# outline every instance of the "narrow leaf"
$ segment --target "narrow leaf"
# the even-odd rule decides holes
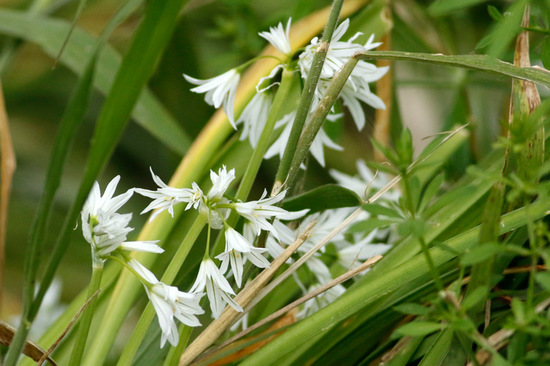
[[[326,210],[347,207],[356,207],[361,205],[361,200],[358,195],[354,192],[341,186],[334,184],[328,184],[323,186],[316,188],[301,195],[285,200],[282,207],[287,210],[292,211],[297,211],[309,208],[310,209],[309,213],[313,213]]]
[[[477,70],[529,81],[545,86],[550,87],[550,72],[540,67],[518,67],[511,64],[486,55],[443,55],[437,54],[415,53],[396,51],[366,51],[356,54],[361,59],[383,59],[407,61],[415,61],[446,66],[450,66]]]
[[[440,323],[425,321],[415,321],[404,325],[397,329],[394,334],[402,336],[424,336],[430,334],[443,328],[443,325]]]

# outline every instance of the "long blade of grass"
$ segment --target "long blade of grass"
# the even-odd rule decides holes
[[[63,168],[73,140],[78,128],[86,113],[93,86],[94,73],[97,59],[97,52],[89,62],[83,77],[69,103],[61,122],[48,168],[44,191],[39,204],[36,217],[30,232],[28,249],[25,258],[25,279],[23,287],[23,302],[24,306],[22,320],[19,328],[6,360],[7,365],[16,360],[28,332],[36,314],[31,311],[36,282],[37,272],[39,267],[41,255],[41,242],[45,235],[48,223],[49,214],[55,194],[59,186]]]
[[[53,58],[57,56],[62,41],[68,32],[70,24],[66,21],[43,17],[38,17],[14,10],[0,9],[0,32],[12,36],[21,38],[41,46],[46,53]],[[139,97],[132,111],[132,118],[172,150],[182,155],[187,151],[191,140],[169,113],[147,88],[142,88]],[[86,62],[92,55],[96,39],[77,26],[59,61],[80,76],[84,73]],[[112,87],[117,71],[120,67],[122,58],[115,49],[107,45],[99,56],[96,77],[94,83],[95,87],[103,93],[108,94]],[[132,6],[137,6],[141,1],[131,0]]]
[[[384,296],[398,289],[406,283],[418,277],[427,275],[428,271],[425,265],[425,260],[422,255],[418,255],[405,263],[385,273],[384,277],[379,277],[377,281],[363,282],[361,286],[356,287],[334,302],[291,328],[285,333],[244,361],[241,365],[257,365],[266,362],[276,362],[280,359],[284,359],[289,352],[298,352],[300,344],[306,340],[316,336],[321,332],[326,332],[333,326]],[[501,234],[505,233],[523,226],[532,220],[538,219],[546,216],[550,207],[549,199],[545,199],[512,212],[502,217],[502,225],[499,229]],[[476,244],[480,228],[477,226],[446,241],[445,244],[459,252],[463,252]],[[437,248],[432,248],[430,251],[435,264],[439,266],[455,258],[456,254]]]
[[[360,59],[383,59],[401,61],[414,61],[439,65],[444,66],[450,66],[483,71],[500,75],[533,82],[545,86],[550,87],[550,71],[537,66],[527,67],[518,67],[511,64],[486,55],[450,55],[419,53],[414,53],[398,51],[365,51],[355,55]]]

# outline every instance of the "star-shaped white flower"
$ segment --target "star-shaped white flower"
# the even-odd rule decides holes
[[[207,197],[209,201],[213,201],[221,199],[228,188],[230,183],[235,179],[235,170],[231,169],[228,173],[226,166],[224,165],[219,169],[217,174],[211,170],[210,175],[211,180],[213,185],[208,194]]]
[[[265,126],[272,103],[273,98],[271,92],[260,92],[255,94],[251,101],[247,105],[241,114],[236,124],[243,123],[243,128],[240,139],[241,140],[249,139],[251,146],[255,148],[259,140]]]
[[[227,303],[236,310],[240,312],[243,310],[241,306],[232,299],[229,295],[235,295],[235,293],[226,279],[213,261],[210,258],[202,260],[196,280],[190,291],[191,292],[203,292],[205,288],[209,300],[212,313],[215,318],[218,318],[225,307]]]
[[[214,78],[204,80],[196,79],[184,74],[185,79],[189,82],[199,86],[191,89],[192,92],[199,93],[205,93],[205,100],[208,104],[218,108],[222,105],[231,125],[236,129],[234,114],[234,106],[236,91],[240,78],[240,74],[236,69],[232,69]]]
[[[269,219],[276,218],[283,220],[294,220],[304,215],[308,211],[290,212],[278,206],[274,205],[284,199],[286,191],[283,191],[273,197],[267,197],[267,191],[265,190],[259,200],[247,202],[241,202],[235,203],[235,209],[237,213],[247,219],[252,226],[257,235],[260,235],[262,229],[263,230],[268,231],[278,238],[278,234]]]
[[[243,271],[246,260],[248,260],[256,266],[260,268],[267,268],[270,266],[270,262],[261,254],[267,251],[267,249],[254,247],[247,239],[231,227],[227,227],[225,233],[226,242],[225,251],[216,257],[217,259],[221,260],[221,265],[220,272],[225,273],[229,265],[231,265],[231,269],[238,287],[241,287]]]
[[[279,23],[277,27],[270,27],[269,32],[260,32],[259,35],[270,43],[281,52],[286,55],[290,55],[291,51],[291,47],[289,39],[289,34],[291,22],[291,18],[290,17],[287,23],[286,29],[284,29],[282,23]]]
[[[175,347],[179,341],[178,331],[174,317],[184,324],[191,327],[196,327],[201,325],[196,315],[204,314],[204,310],[199,306],[200,296],[198,294],[179,291],[177,287],[167,285],[159,281],[154,274],[135,259],[131,259],[128,264],[148,283],[143,283],[147,294],[156,312],[162,332],[161,339],[161,348],[165,346],[166,340]]]
[[[161,180],[161,178],[154,174],[154,173],[151,167],[150,169],[154,182],[160,187],[155,191],[139,188],[135,189],[136,193],[155,199],[140,213],[143,214],[153,210],[157,210],[151,215],[150,221],[157,217],[162,211],[167,210],[173,218],[174,215],[174,205],[183,202],[189,203],[188,204],[185,209],[187,210],[192,207],[196,209],[200,203],[203,193],[196,183],[193,182],[192,189],[184,188],[174,188],[169,186]]]
[[[128,226],[132,216],[131,214],[118,214],[116,211],[129,200],[133,193],[133,189],[115,197],[114,195],[120,176],[116,176],[107,186],[103,195],[101,195],[99,184],[95,182],[81,213],[83,236],[99,257],[103,260],[113,252],[119,249],[158,253],[164,250],[155,244],[159,241],[126,241],[127,234],[134,229]]]

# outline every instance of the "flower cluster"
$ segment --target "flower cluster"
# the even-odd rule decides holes
[[[219,269],[207,252],[200,267],[197,279],[191,290],[193,292],[201,292],[206,289],[213,315],[218,318],[226,303],[239,311],[243,309],[230,297],[236,295],[223,274],[230,268],[236,284],[241,288],[244,266],[247,261],[260,268],[269,268],[269,261],[262,255],[267,249],[254,247],[253,243],[263,229],[278,238],[278,232],[269,220],[276,218],[282,220],[294,220],[306,212],[299,212],[291,213],[275,205],[285,197],[285,191],[273,197],[268,197],[265,191],[259,200],[247,202],[235,202],[225,197],[225,193],[235,177],[234,169],[229,170],[223,165],[216,174],[213,170],[210,175],[212,186],[208,193],[204,194],[197,184],[193,182],[193,189],[182,188],[178,189],[169,187],[152,172],[153,178],[158,186],[157,190],[136,189],[137,193],[155,199],[142,213],[156,210],[151,217],[155,217],[162,211],[167,210],[173,215],[173,204],[181,202],[187,203],[186,210],[193,208],[197,210],[208,219],[209,225],[214,229],[223,229],[225,237],[225,250],[214,258],[222,261]],[[244,236],[227,223],[226,219],[231,211],[236,213],[245,219],[244,230]]]
[[[256,88],[257,92],[246,106],[235,122],[234,109],[234,101],[241,68],[233,69],[217,77],[206,80],[200,80],[184,75],[189,82],[200,85],[190,90],[199,93],[206,93],[205,98],[207,103],[216,107],[222,105],[233,128],[242,123],[241,140],[248,139],[251,145],[255,147],[264,128],[272,101],[272,93],[270,89],[277,84],[277,76],[283,68],[299,71],[302,78],[306,79],[310,72],[314,56],[321,43],[316,36],[299,56],[297,64],[293,59],[293,54],[289,36],[291,19],[284,28],[282,23],[266,32],[259,32],[260,36],[265,39],[284,56],[267,77],[261,78]],[[340,94],[341,103],[346,107],[359,130],[364,128],[366,119],[362,103],[378,109],[385,109],[384,102],[370,90],[369,84],[378,80],[387,73],[389,67],[379,67],[360,59]],[[325,60],[315,94],[312,109],[316,108],[335,74],[356,52],[371,50],[382,44],[375,41],[372,34],[365,44],[355,43],[362,34],[358,32],[346,41],[342,40],[348,29],[350,22],[347,18],[335,30]],[[279,136],[266,153],[265,158],[283,154],[287,143],[294,119],[295,111],[291,111],[275,124]],[[324,147],[339,150],[344,149],[335,142],[321,129],[315,139],[311,148],[311,154],[324,167]],[[332,114],[326,119],[334,121],[339,118],[341,114]]]
[[[177,345],[179,337],[174,317],[189,326],[199,326],[200,324],[196,316],[205,312],[199,307],[200,294],[180,292],[176,287],[170,286],[158,281],[154,274],[136,260],[130,257],[127,251],[138,251],[156,253],[162,253],[163,249],[158,246],[156,241],[126,241],[126,235],[134,229],[127,226],[133,214],[120,214],[115,212],[129,200],[136,190],[132,189],[118,196],[113,196],[121,176],[116,176],[108,185],[103,195],[101,195],[99,184],[95,182],[81,213],[83,236],[92,247],[92,257],[102,262],[109,258],[117,259],[125,264],[144,285],[146,292],[156,311],[162,331],[161,347],[163,347],[167,339],[173,346]],[[118,254],[121,259],[114,257]]]

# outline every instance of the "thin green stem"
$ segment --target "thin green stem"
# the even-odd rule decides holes
[[[354,68],[359,60],[355,57],[351,57],[342,68],[334,77],[328,87],[325,94],[317,107],[303,131],[296,146],[294,155],[288,171],[288,175],[286,179],[285,185],[289,190],[295,185],[302,162],[304,161],[317,134],[352,72]],[[276,185],[283,182],[277,178]],[[287,147],[291,145],[290,140]]]
[[[189,252],[207,221],[203,215],[199,215],[191,227],[180,245],[173,258],[161,279],[162,282],[168,285],[172,283],[185,260]],[[155,315],[154,309],[151,303],[148,303],[139,320],[117,364],[118,366],[125,365],[130,365],[146,333],[149,326]],[[88,364],[93,365],[93,359]]]
[[[264,156],[269,146],[274,128],[277,121],[279,120],[285,105],[288,101],[288,96],[292,88],[292,85],[295,79],[293,71],[284,69],[280,85],[275,97],[264,128],[261,135],[256,148],[253,153],[235,196],[236,200],[245,201],[247,198],[256,177]],[[235,226],[239,216],[234,213],[227,219],[228,226]],[[222,239],[221,233],[217,238],[215,244],[212,249],[216,253],[221,245]]]
[[[178,345],[176,347],[172,347],[169,352],[164,363],[164,366],[178,366],[180,356],[188,345],[189,339],[193,328],[186,326],[182,324],[179,330],[179,336],[180,336]]]
[[[430,252],[427,244],[422,236],[419,239],[420,244],[427,263],[428,264],[431,275],[438,290],[439,291],[443,290],[444,288],[443,284],[441,280],[440,275],[437,269]]]
[[[335,0],[333,4],[331,12],[316,53],[315,53],[310,71],[308,75],[296,114],[286,147],[277,172],[272,195],[278,194],[286,178],[292,163],[295,151],[294,150],[297,145],[312,104],[315,92],[321,73],[326,56],[328,52],[331,39],[337,23],[341,8],[343,4],[343,0]]]
[[[81,364],[82,357],[85,349],[91,323],[94,315],[97,300],[96,296],[89,304],[81,318],[77,334],[69,364],[72,365],[77,365]],[[94,295],[96,291],[100,288],[104,265],[104,261],[98,258],[97,253],[92,249],[93,264],[92,275],[88,289],[88,298]]]

